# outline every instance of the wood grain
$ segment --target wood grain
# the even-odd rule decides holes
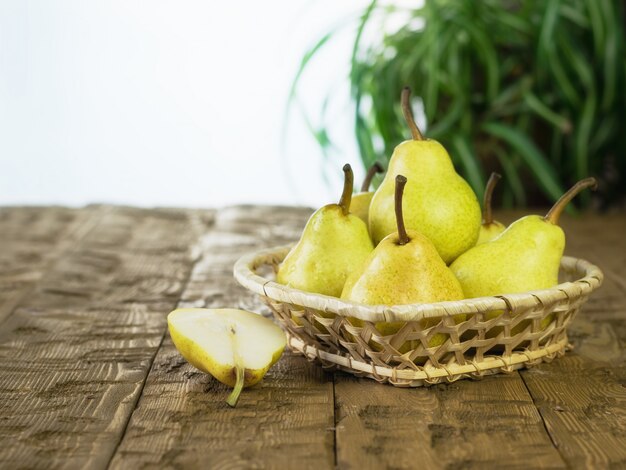
[[[229,390],[210,376],[200,373],[182,359],[167,337],[155,360],[143,393],[112,463],[111,468],[295,468],[330,468],[334,465],[333,434],[334,414],[332,377],[299,356],[286,353],[259,385],[244,391],[236,408],[231,410],[224,402]],[[237,307],[268,314],[268,309],[235,282],[232,275],[233,263],[246,252],[288,242],[297,238],[310,211],[304,210],[249,207],[237,207],[218,212],[214,229],[202,239],[201,247],[202,257],[195,267],[179,306],[214,307]]]
[[[606,275],[604,285],[589,301],[575,319],[570,329],[570,337],[574,347],[573,351],[558,361],[525,371],[521,375],[543,418],[551,438],[570,468],[626,468],[626,272],[626,216],[608,216],[588,216],[583,219],[565,218],[563,224],[569,241],[567,250],[571,253],[588,259],[601,267]]]
[[[380,468],[449,468],[498,468],[504,465],[508,468],[564,468],[565,464],[553,446],[531,397],[517,374],[490,377],[480,381],[461,381],[446,385],[415,389],[403,389],[380,385],[370,380],[337,374],[335,389],[337,408],[337,455],[339,468],[348,469],[368,468],[374,460]]]
[[[330,373],[296,355],[286,353],[261,384],[245,391],[235,410],[223,403],[229,389],[185,363],[166,334],[165,315],[176,306],[237,307],[269,314],[269,310],[232,279],[232,265],[243,253],[296,240],[310,211],[305,209],[241,206],[212,212],[165,209],[148,210],[94,205],[86,209],[48,208],[0,208],[0,467],[5,468],[316,468],[528,468],[626,468],[626,240],[626,217],[622,214],[562,218],[568,242],[565,253],[597,263],[607,275],[603,286],[582,309],[569,330],[573,351],[556,361],[523,372],[420,389],[399,389],[341,373]],[[510,212],[496,215],[507,223],[524,213]]]
[[[142,210],[123,208],[111,208],[99,213],[98,220],[77,244],[70,247],[49,268],[29,295],[22,299],[3,324],[0,337],[0,461],[5,468],[103,468],[107,465],[134,408],[148,371],[165,330],[165,314],[176,304],[191,269],[192,261],[189,251],[202,225],[201,219],[186,211]]]
[[[74,245],[95,223],[101,208],[92,208],[88,210],[76,210],[60,207],[0,207],[0,323],[8,316],[23,297],[28,294],[54,260]]]

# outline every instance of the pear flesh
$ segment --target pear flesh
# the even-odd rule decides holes
[[[224,384],[236,388],[227,402],[233,407],[236,403],[241,389],[258,383],[270,368],[281,356],[286,344],[286,338],[284,332],[270,320],[252,312],[235,309],[219,309],[186,308],[175,310],[168,315],[168,325],[171,337],[176,348],[187,361],[198,369],[211,375]]]
[[[417,230],[430,239],[445,262],[449,263],[476,243],[481,225],[481,212],[479,203],[474,192],[464,179],[456,173],[448,154],[442,145],[432,140],[413,140],[403,142],[396,147],[390,161],[387,173],[382,183],[372,198],[369,211],[369,229],[375,244],[394,231],[396,224],[394,217],[394,181],[396,176],[402,174],[408,178],[404,198],[404,216],[407,229]]]

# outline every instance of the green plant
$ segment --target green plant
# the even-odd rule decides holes
[[[422,7],[410,10],[380,4],[374,0],[362,14],[357,25],[351,62],[350,82],[355,108],[355,133],[363,162],[366,167],[382,157],[388,158],[396,145],[406,138],[398,97],[403,86],[409,85],[422,100],[427,124],[426,135],[443,143],[451,152],[454,162],[478,196],[482,197],[486,175],[495,170],[503,174],[502,197],[505,206],[553,202],[573,182],[589,175],[598,176],[601,182],[600,198],[605,207],[626,195],[626,140],[619,128],[626,119],[626,56],[624,48],[626,18],[623,2],[611,0],[426,0]],[[373,41],[364,41],[365,33],[392,15],[404,15],[404,26],[393,31],[376,34]],[[331,33],[326,35],[306,54],[293,86],[295,96],[299,78],[319,49],[328,46]],[[325,152],[332,146],[325,126],[316,127],[307,120]],[[589,197],[580,197],[585,205]]]

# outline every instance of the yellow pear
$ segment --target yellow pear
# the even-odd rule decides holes
[[[401,175],[396,175],[395,208],[397,232],[391,234],[383,239],[360,267],[349,276],[340,297],[356,302],[372,305],[394,305],[437,302],[463,299],[463,292],[458,281],[442,259],[431,241],[417,231],[405,229],[403,217],[403,205],[402,196],[407,179]],[[397,332],[406,322],[376,322],[376,328],[383,336]],[[447,335],[435,334],[428,343],[432,347],[442,344],[447,339]],[[422,322],[423,328],[434,325],[440,320],[434,319]],[[454,318],[458,322],[465,320],[464,314]],[[356,326],[364,324],[360,320],[351,319]],[[414,344],[404,346],[405,351]]]
[[[458,257],[450,267],[460,282],[466,298],[480,297],[522,292],[550,288],[558,284],[558,276],[561,260],[565,246],[565,236],[563,231],[558,225],[559,218],[566,205],[583,189],[596,186],[596,179],[587,178],[578,182],[561,197],[544,217],[533,215],[526,216],[514,222],[498,237],[488,242],[474,247]],[[547,326],[553,316],[547,316],[541,327]],[[493,318],[503,312],[491,312],[486,318]]]
[[[350,165],[346,164],[343,169],[345,175],[343,192],[339,203],[326,205],[315,212],[308,221],[299,241],[288,254],[279,267],[276,278],[277,282],[304,291],[338,297],[341,293],[346,279],[351,272],[360,265],[373,249],[372,241],[369,236],[366,224],[358,217],[349,212],[352,197],[353,175]]]
[[[404,198],[405,214],[405,222],[408,229],[417,230],[432,241],[443,260],[448,264],[465,251],[474,246],[477,240],[481,223],[480,205],[472,189],[462,177],[456,173],[449,155],[441,144],[433,140],[424,138],[414,122],[410,106],[410,89],[404,88],[402,95],[402,106],[405,118],[411,130],[413,139],[401,143],[396,147],[390,160],[386,176],[372,198],[369,214],[369,230],[375,245],[387,235],[395,231],[394,206],[394,188],[396,175],[402,174],[409,178]]]
[[[186,308],[175,310],[168,315],[168,326],[174,345],[185,359],[196,368],[211,375],[224,384],[234,388],[226,403],[234,407],[243,388],[254,385],[260,381],[272,365],[280,358],[286,344],[286,338],[284,332],[270,320],[252,312],[234,309],[217,309]]]
[[[362,184],[361,191],[353,196],[350,208],[350,212],[362,219],[367,224],[368,222],[369,208],[374,192],[369,191],[372,180],[375,174],[384,172],[384,169],[380,163],[376,162],[370,167]]]
[[[501,178],[501,175],[493,171],[485,187],[483,207],[483,219],[476,245],[479,245],[495,238],[499,235],[506,229],[505,225],[493,219],[492,208],[492,197],[493,191],[496,185]]]

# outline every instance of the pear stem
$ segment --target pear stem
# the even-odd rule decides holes
[[[567,205],[578,193],[587,188],[591,188],[593,190],[597,190],[597,179],[590,177],[579,181],[566,192],[559,199],[552,207],[545,216],[545,220],[557,225],[561,214]]]
[[[350,207],[353,189],[354,176],[350,164],[345,164],[343,168],[344,176],[344,185],[342,194],[338,204],[341,208],[344,215],[348,215]]]
[[[236,378],[235,386],[225,402],[233,408],[236,406],[245,383],[245,370],[238,352],[238,348],[235,334],[236,334],[235,330],[232,326],[230,330],[233,349],[233,353],[235,366]]]
[[[405,86],[402,91],[401,96],[401,104],[404,117],[408,125],[412,135],[413,140],[418,141],[425,140],[421,132],[416,124],[414,119],[410,102],[411,89],[407,86]]]
[[[498,182],[501,178],[501,175],[495,172],[492,172],[486,186],[484,195],[483,206],[483,225],[489,225],[493,223],[492,204],[492,196],[494,189]]]
[[[362,184],[361,188],[361,192],[368,192],[373,178],[377,173],[381,173],[385,170],[379,162],[375,162],[369,169]]]
[[[396,181],[395,192],[395,211],[397,224],[398,236],[398,244],[403,245],[407,244],[410,240],[406,231],[403,216],[402,204],[404,188],[407,182],[407,178],[402,175],[397,175],[395,181]]]

